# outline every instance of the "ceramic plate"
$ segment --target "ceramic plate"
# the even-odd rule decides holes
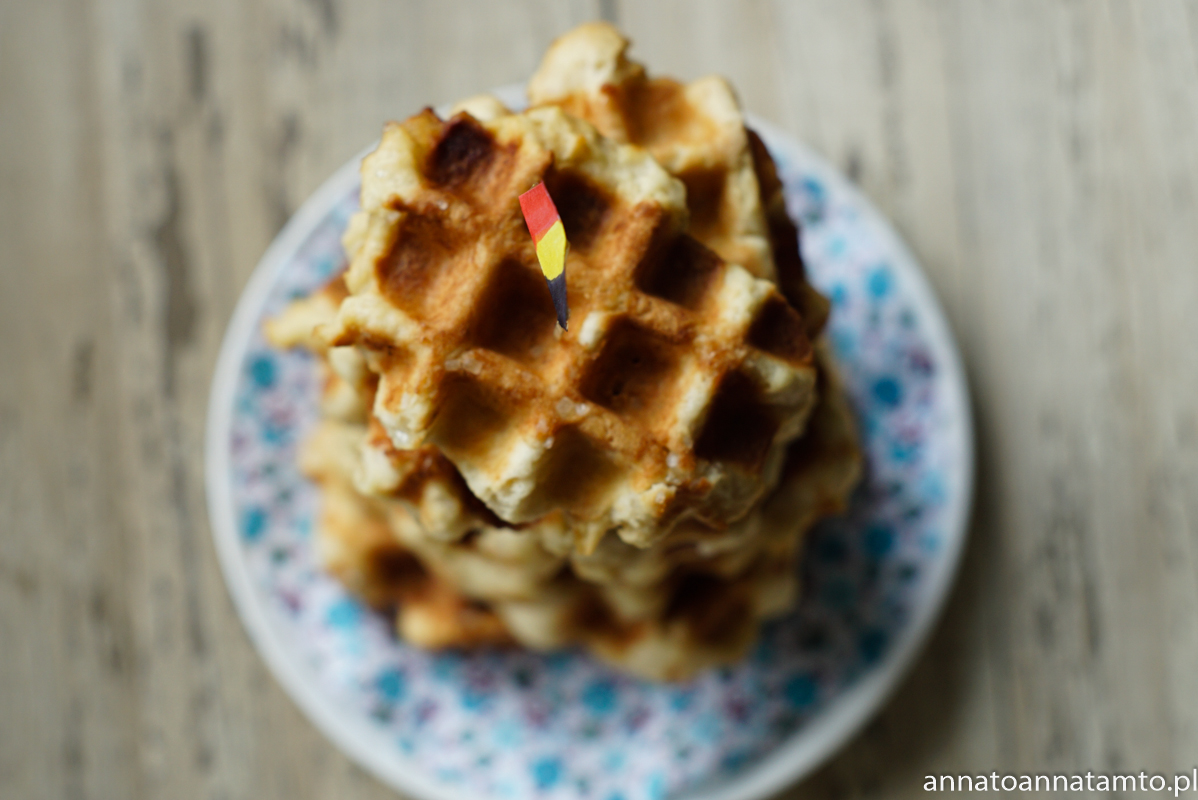
[[[685,685],[657,685],[623,677],[574,650],[545,656],[520,651],[432,654],[396,639],[388,619],[370,612],[321,571],[313,557],[313,523],[318,494],[295,468],[296,447],[317,418],[315,361],[304,353],[275,351],[264,342],[260,323],[343,268],[339,238],[357,204],[359,158],[344,166],[309,199],[268,249],[239,302],[220,352],[209,408],[206,474],[213,533],[231,594],[255,644],[285,689],[323,732],[348,754],[402,793],[424,800],[507,798],[623,800],[762,798],[809,773],[840,746],[879,708],[911,662],[939,613],[962,551],[972,487],[972,433],[963,372],[942,312],[916,262],[879,213],[824,160],[767,124],[753,121],[778,163],[790,211],[803,227],[802,249],[813,283],[833,299],[829,337],[859,421],[869,463],[848,515],[823,523],[811,534],[802,563],[803,597],[799,609],[767,626],[751,655],[734,668],[712,671]]]

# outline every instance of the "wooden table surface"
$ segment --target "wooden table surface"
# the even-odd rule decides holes
[[[911,675],[868,729],[789,797],[918,797],[927,773],[1189,771],[1198,760],[1198,4],[1174,2],[589,2],[433,3],[326,0],[11,0],[0,7],[0,798],[259,799],[394,797],[319,735],[274,681],[250,644],[221,581],[206,516],[201,454],[207,395],[221,336],[253,266],[289,215],[325,177],[378,135],[384,120],[529,76],[552,36],[595,16],[616,20],[635,40],[634,54],[656,71],[686,78],[722,72],[739,88],[745,107],[793,132],[835,162],[892,218],[924,265],[947,310],[968,366],[978,426],[979,486],[971,539],[947,614]]]

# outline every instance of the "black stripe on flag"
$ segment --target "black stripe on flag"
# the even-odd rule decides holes
[[[569,311],[567,303],[566,278],[565,269],[553,279],[547,281],[550,292],[556,312],[558,324],[566,331],[569,315]]]

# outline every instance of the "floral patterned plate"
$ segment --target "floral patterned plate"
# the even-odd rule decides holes
[[[338,238],[357,204],[359,158],[342,168],[306,202],[269,248],[242,295],[223,343],[211,393],[206,449],[209,510],[216,544],[231,594],[256,646],[287,691],[320,729],[344,751],[393,787],[421,800],[496,798],[627,800],[741,800],[764,797],[809,773],[840,746],[878,709],[911,663],[942,607],[962,550],[973,481],[972,431],[963,371],[942,312],[912,256],[877,211],[825,161],[767,124],[753,121],[779,164],[791,213],[803,224],[802,248],[813,282],[834,300],[829,336],[858,417],[868,459],[867,474],[846,516],[822,524],[811,534],[802,564],[803,598],[799,609],[767,626],[752,654],[736,667],[708,672],[687,685],[657,685],[623,677],[576,651],[541,656],[523,651],[432,654],[396,639],[388,620],[367,610],[320,570],[314,559],[312,533],[317,494],[295,468],[296,447],[316,418],[316,366],[305,353],[273,351],[260,335],[261,321],[332,276],[344,263]],[[503,93],[512,105],[521,105],[519,90]]]

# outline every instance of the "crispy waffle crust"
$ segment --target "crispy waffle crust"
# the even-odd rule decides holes
[[[642,150],[605,140],[589,125],[551,106],[480,122],[464,112],[445,122],[428,110],[404,123],[388,125],[379,148],[363,164],[362,207],[345,238],[352,262],[345,279],[349,293],[324,335],[331,346],[358,346],[380,380],[372,411],[397,447],[409,449],[432,443],[458,468],[474,495],[510,524],[528,522],[560,509],[586,553],[611,529],[637,547],[660,539],[681,519],[692,517],[720,526],[741,517],[777,480],[786,447],[801,431],[815,399],[815,364],[803,320],[772,284],[722,260],[686,233],[685,189]],[[572,245],[566,269],[578,332],[559,334],[516,197],[539,180],[550,186]]]

